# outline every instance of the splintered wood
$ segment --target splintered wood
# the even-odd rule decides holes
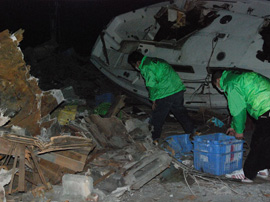
[[[11,117],[8,127],[14,125],[26,129],[26,132],[33,136],[35,136],[40,133],[42,118],[47,115],[58,105],[63,101],[62,93],[53,91],[43,92],[38,85],[38,80],[30,75],[30,66],[26,66],[21,50],[17,47],[23,38],[23,30],[20,29],[12,35],[6,30],[0,33],[0,89],[1,93],[0,97],[1,101],[0,106],[0,112]]]
[[[110,118],[102,118],[98,115],[93,114],[88,117],[85,118],[87,128],[91,133],[92,138],[94,139],[98,146],[105,148],[107,147],[116,148],[122,148],[127,145],[128,145],[131,140],[123,123],[116,117],[115,116]]]

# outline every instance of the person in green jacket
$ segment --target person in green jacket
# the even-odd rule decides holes
[[[255,129],[252,135],[250,146],[250,151],[245,161],[243,169],[236,171],[225,176],[240,179],[244,182],[251,182],[257,176],[266,178],[268,175],[268,170],[270,167],[270,79],[254,72],[223,71],[217,71],[212,76],[212,84],[222,91],[224,91],[225,96],[227,97],[229,110],[232,116],[231,127],[227,130],[227,134],[233,135],[238,139],[243,139],[247,113],[255,119]]]
[[[153,140],[157,140],[161,135],[163,125],[168,114],[171,111],[175,117],[182,125],[186,133],[192,134],[194,130],[193,122],[189,116],[187,110],[184,106],[184,92],[186,89],[178,74],[174,70],[169,63],[162,59],[145,56],[139,51],[133,51],[128,57],[128,63],[133,67],[139,71],[145,80],[146,87],[148,88],[149,94],[149,98],[152,102],[152,110],[153,110],[151,122],[154,128],[152,135]]]

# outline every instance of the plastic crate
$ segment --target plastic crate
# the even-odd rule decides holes
[[[216,133],[214,134],[198,136],[194,136],[194,142],[193,140],[194,146],[194,150],[203,152],[218,153],[227,153],[231,152],[242,151],[243,149],[243,140],[238,140],[233,136],[229,136],[223,133]]]
[[[217,175],[222,175],[230,173],[234,171],[242,168],[243,152],[243,140],[238,140],[231,136],[227,136],[226,134],[220,133],[205,135],[203,136],[195,137],[193,142],[194,144],[194,165],[195,169],[203,172],[212,174]]]
[[[209,173],[215,175],[222,175],[230,173],[236,170],[242,169],[242,165],[243,151],[234,152],[230,153],[219,154],[215,153],[206,153],[199,151],[194,151],[194,166],[196,170],[198,170],[202,172]]]
[[[170,136],[166,138],[165,139],[166,144],[163,143],[161,146],[169,153],[181,162],[182,161],[181,159],[188,156],[192,156],[193,145],[189,139],[189,134],[182,134],[180,135],[176,135]]]

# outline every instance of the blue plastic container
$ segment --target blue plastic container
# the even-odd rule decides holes
[[[100,103],[112,103],[114,98],[113,94],[111,93],[103,93],[105,94],[97,95],[95,97],[95,103],[97,107]]]
[[[219,154],[215,153],[206,153],[199,151],[194,151],[194,165],[195,169],[200,171],[203,172],[215,175],[224,175],[240,169],[242,168],[242,165],[243,151],[234,152],[230,153]]]
[[[199,136],[194,136],[194,142],[193,140],[194,146],[194,150],[203,152],[216,153],[226,153],[238,151],[242,151],[243,149],[243,140],[238,140],[233,136],[229,136],[223,133],[216,133],[214,134],[205,135]]]
[[[182,134],[180,135],[175,135],[165,138],[167,145],[166,147],[165,144],[163,144],[164,149],[173,156],[181,162],[183,157],[192,156],[193,145],[189,139],[189,134]]]
[[[203,172],[212,174],[217,175],[223,175],[234,171],[242,168],[243,150],[243,140],[238,140],[234,138],[236,137],[230,136],[225,135],[227,134],[219,133],[214,134],[199,136],[194,137],[194,165],[195,169]]]

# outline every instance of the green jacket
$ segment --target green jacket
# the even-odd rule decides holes
[[[246,72],[241,74],[234,71],[224,71],[220,80],[220,86],[224,91],[228,101],[228,105],[230,112],[233,117],[232,119],[231,126],[238,133],[243,133],[245,126],[246,118],[247,114],[246,111],[254,118],[256,119],[270,109],[270,79],[267,78],[257,73],[253,72]]]
[[[146,86],[148,88],[149,94],[149,98],[152,102],[158,99],[164,98],[186,89],[184,85],[179,76],[169,64],[165,61],[161,59],[146,57],[148,56],[144,56],[139,67],[141,73],[145,80]]]

